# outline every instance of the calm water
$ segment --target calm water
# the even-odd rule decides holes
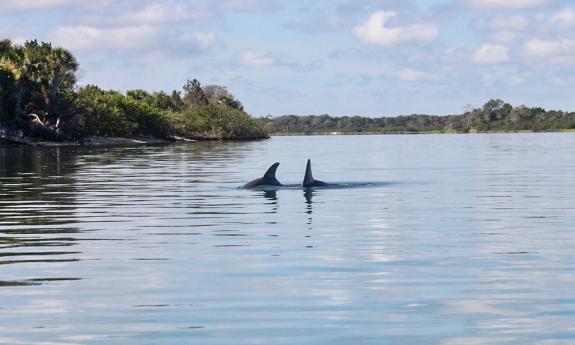
[[[234,143],[197,143],[147,147],[54,149],[0,148],[0,344],[491,344],[575,344],[575,134],[537,134],[282,137],[260,142]],[[312,157],[315,178],[332,182],[373,182],[375,186],[346,189],[251,191],[236,188],[249,180],[261,176],[270,164],[279,160],[278,179],[286,184],[302,182],[307,157]]]

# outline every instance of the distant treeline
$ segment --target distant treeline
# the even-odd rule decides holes
[[[499,99],[487,101],[481,108],[471,109],[460,115],[451,115],[439,116],[414,114],[405,116],[372,118],[360,116],[351,116],[335,117],[328,115],[312,115],[304,116],[288,115],[276,117],[264,117],[265,128],[271,133],[278,134],[310,134],[339,132],[344,133],[413,133],[438,132],[442,133],[457,132],[464,133],[478,131],[553,131],[575,129],[575,112],[553,111],[547,111],[539,107],[513,106]]]
[[[250,139],[268,137],[261,122],[245,112],[241,103],[224,86],[212,85],[202,86],[197,79],[188,80],[181,90],[175,90],[170,93],[133,90],[123,93],[111,90],[103,90],[93,85],[77,87],[78,62],[70,52],[63,48],[53,47],[50,43],[29,41],[21,45],[15,45],[9,40],[0,40],[0,129],[3,133],[12,132],[24,137],[48,140],[77,139],[89,136],[147,136],[167,138],[177,135],[190,137],[212,139]]]

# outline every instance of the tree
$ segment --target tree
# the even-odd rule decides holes
[[[59,140],[63,138],[79,138],[91,135],[104,136],[116,136],[149,135],[157,137],[169,137],[175,134],[209,136],[215,138],[262,138],[266,136],[259,123],[243,111],[241,103],[222,86],[207,86],[210,98],[206,96],[199,81],[195,79],[186,81],[183,93],[174,90],[171,94],[160,91],[151,93],[141,89],[129,91],[125,94],[115,91],[104,91],[95,86],[87,86],[76,90],[78,63],[69,51],[36,40],[28,41],[21,45],[13,45],[10,40],[0,40],[0,122],[10,128],[21,130],[26,137]]]
[[[203,87],[202,89],[204,94],[210,103],[217,103],[223,98],[234,98],[232,94],[228,91],[226,87],[212,84],[213,85],[208,85]]]
[[[150,95],[147,91],[140,89],[136,89],[134,90],[128,90],[126,93],[127,96],[137,101],[148,101],[149,97],[150,99]]]
[[[488,122],[492,121],[501,120],[507,116],[511,111],[513,107],[509,104],[504,102],[500,99],[493,99],[485,103],[483,107],[483,111],[484,121]]]
[[[0,40],[0,123],[4,122],[8,122],[13,114],[13,98],[12,96],[15,85],[15,77],[14,73],[17,71],[13,63],[10,62],[8,58],[11,52],[12,46],[11,40]]]
[[[205,95],[203,91],[200,82],[196,79],[191,80],[187,80],[187,81],[183,88],[184,90],[184,94],[183,101],[187,106],[192,107],[203,106],[208,104],[208,100]]]
[[[182,99],[181,94],[179,91],[173,90],[171,96],[170,95],[172,107],[174,110],[175,111],[180,111],[184,109],[185,105],[184,101]]]
[[[0,123],[7,122],[10,120],[11,114],[11,108],[13,108],[11,97],[15,83],[14,76],[10,71],[0,66]]]
[[[46,85],[43,87],[48,87],[47,110],[48,114],[55,114],[69,107],[71,94],[72,95],[77,78],[78,63],[75,57],[68,51],[62,48],[54,48],[49,53],[47,57],[47,69],[43,72],[46,79]]]
[[[78,68],[78,63],[72,54],[63,48],[53,48],[50,43],[39,43],[35,40],[25,42],[22,46],[14,45],[8,40],[2,40],[0,44],[0,67],[2,71],[2,87],[3,91],[10,89],[9,94],[3,97],[3,107],[11,118],[18,117],[22,118],[29,113],[38,113],[44,117],[48,117],[55,121],[57,113],[68,110],[71,104],[71,99],[76,81],[76,72]]]
[[[240,101],[235,98],[227,89],[226,87],[217,85],[208,85],[203,87],[203,91],[206,97],[210,103],[215,104],[222,104],[230,108],[235,109],[243,110],[243,106]]]

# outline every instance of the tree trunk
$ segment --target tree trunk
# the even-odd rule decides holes
[[[52,80],[50,88],[48,104],[49,113],[55,112],[56,100],[57,92],[60,85],[61,79],[61,68],[58,68],[55,73],[54,77]]]

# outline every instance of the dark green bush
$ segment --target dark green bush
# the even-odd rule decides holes
[[[145,135],[162,137],[167,136],[172,132],[172,128],[167,118],[161,114],[159,110],[139,102],[116,91],[104,91],[95,86],[87,86],[80,89],[77,94],[76,101],[76,107],[82,110],[76,117],[76,126],[79,127],[77,135],[82,136],[90,135],[99,136],[124,136]]]

